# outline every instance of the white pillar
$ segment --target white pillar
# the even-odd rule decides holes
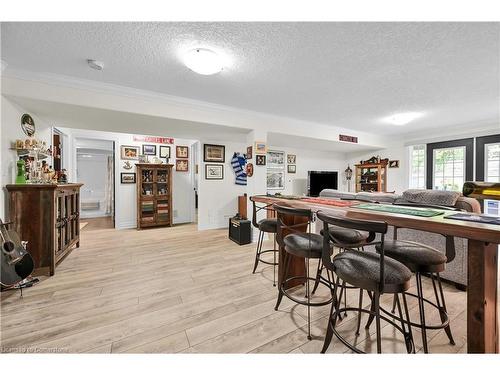
[[[248,219],[252,221],[253,205],[249,198],[254,195],[259,195],[266,194],[267,190],[266,185],[266,180],[267,176],[266,171],[266,166],[256,166],[255,142],[263,142],[267,144],[267,131],[254,130],[246,136],[247,146],[252,146],[252,159],[250,159],[246,162],[253,164],[253,176],[247,178],[247,205]],[[258,220],[262,219],[266,217],[266,211],[261,210],[258,215]],[[257,241],[258,232],[254,227],[253,232],[253,242]]]

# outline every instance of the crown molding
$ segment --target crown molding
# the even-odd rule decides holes
[[[500,133],[500,119],[484,119],[479,121],[465,123],[451,126],[446,126],[438,129],[434,129],[432,136],[429,136],[429,132],[417,132],[409,134],[405,138],[404,146],[410,146],[418,144],[438,142],[446,140],[455,139],[462,137],[473,137]]]
[[[4,78],[10,78],[19,80],[69,88],[99,94],[104,94],[133,99],[138,99],[151,102],[159,102],[181,108],[214,114],[229,115],[244,120],[241,124],[250,122],[256,124],[280,124],[287,127],[295,126],[306,130],[315,129],[329,135],[337,134],[349,134],[358,137],[361,142],[373,145],[379,145],[384,143],[382,137],[372,133],[363,132],[334,125],[303,120],[266,113],[248,110],[241,108],[228,106],[155,92],[141,89],[83,79],[50,73],[43,73],[11,68],[4,73]],[[234,122],[233,127],[249,127]],[[332,139],[328,139],[333,142],[339,142],[337,135]],[[227,126],[229,124],[219,124]]]

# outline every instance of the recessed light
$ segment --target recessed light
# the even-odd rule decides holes
[[[103,71],[104,64],[103,62],[91,59],[88,59],[87,62],[90,68],[101,71],[102,69]]]
[[[207,48],[196,48],[190,50],[185,53],[183,57],[185,65],[191,70],[199,74],[206,75],[212,75],[218,73],[223,70],[224,66],[224,62],[222,57],[214,51]]]
[[[405,113],[400,113],[394,114],[383,119],[384,122],[399,126],[405,125],[409,123],[414,120],[423,116],[423,113],[419,112],[403,112]]]

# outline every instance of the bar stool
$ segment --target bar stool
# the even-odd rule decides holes
[[[455,345],[451,331],[450,324],[447,312],[445,299],[439,274],[440,272],[444,271],[447,258],[443,253],[429,246],[414,242],[398,240],[387,240],[384,245],[384,250],[386,255],[406,265],[415,275],[416,280],[417,294],[406,292],[404,293],[417,298],[419,306],[420,323],[407,321],[413,326],[421,329],[422,338],[424,353],[428,353],[427,335],[426,330],[444,329],[447,335],[451,345]],[[439,311],[441,321],[441,325],[427,325],[425,318],[425,303],[429,304]],[[422,283],[422,274],[429,274],[432,281],[434,294],[436,302],[435,303],[424,297]],[[381,250],[380,245],[376,245],[377,253]],[[389,313],[388,314],[399,320],[399,318]],[[397,295],[393,305],[397,303]],[[395,234],[397,229],[395,228]]]
[[[273,218],[267,218],[257,221],[257,213],[262,210],[275,212],[271,204],[264,204],[259,206],[253,197],[249,197],[253,204],[253,213],[252,222],[253,226],[259,229],[259,235],[257,245],[255,261],[253,271],[252,273],[255,273],[259,262],[273,266],[273,286],[276,286],[276,267],[278,264],[276,260],[276,256],[279,252],[276,248],[277,219]],[[273,243],[273,249],[262,250],[265,232],[274,234]],[[262,255],[271,252],[273,253],[273,262],[268,261],[261,259]]]
[[[390,324],[403,335],[408,353],[413,353],[415,349],[412,336],[411,325],[407,323],[409,313],[405,293],[410,286],[411,271],[403,264],[391,258],[386,258],[384,251],[384,238],[387,231],[387,223],[378,221],[370,221],[330,216],[319,211],[316,216],[323,221],[323,243],[322,260],[324,265],[330,272],[335,273],[338,277],[334,287],[334,296],[324,344],[321,353],[326,352],[334,335],[351,350],[357,353],[365,353],[346,340],[336,329],[336,322],[342,312],[347,311],[358,311],[357,334],[360,326],[362,313],[369,314],[370,318],[375,319],[376,325],[377,353],[381,353],[381,319]],[[366,241],[372,245],[377,244],[372,242],[379,233],[381,237],[380,246],[380,253],[358,251],[350,249],[336,255],[332,261],[329,252],[331,238],[330,225],[366,232],[370,233]],[[402,294],[403,305],[402,309],[398,298],[397,303],[401,327],[391,320],[380,313],[380,296],[385,293]],[[345,287],[346,283],[361,289],[358,308],[350,307],[340,308],[342,295],[336,298],[338,289]],[[367,291],[372,300],[371,310],[363,309],[362,304],[363,289]],[[406,318],[403,318],[403,309]],[[333,236],[334,241],[338,240]]]
[[[368,237],[368,233],[350,229],[348,229],[330,225],[329,227],[331,240],[339,250],[340,253],[348,249],[364,250],[364,246],[367,242]],[[319,280],[324,268],[323,262],[318,262],[318,266],[317,279],[313,288],[312,293],[314,295],[319,284]],[[347,307],[347,294],[346,289],[351,289],[355,288],[349,285],[345,285],[345,287],[341,289],[341,292],[346,292],[344,303],[345,307]],[[324,233],[322,229],[320,233],[322,237]],[[347,316],[347,311],[345,311],[343,316]],[[341,316],[338,317],[341,321]]]
[[[310,259],[317,259],[320,264],[323,248],[323,240],[322,236],[311,232],[311,224],[313,220],[313,212],[309,209],[304,209],[287,207],[282,205],[274,204],[274,208],[277,214],[278,230],[277,240],[279,245],[284,248],[284,257],[282,264],[284,267],[281,277],[278,296],[275,308],[277,310],[284,296],[299,304],[307,306],[307,313],[308,329],[307,338],[311,341],[311,329],[310,308],[313,306],[323,306],[332,302],[333,298],[333,293],[331,298],[326,301],[315,302],[311,302],[310,281],[318,282],[326,286],[331,290],[331,280],[326,280],[318,273],[314,278],[309,276],[310,264]],[[294,280],[304,280],[306,291],[305,300],[298,299],[288,293],[286,289],[287,284]],[[289,277],[290,265],[292,256],[304,258],[306,263],[305,270],[305,275]],[[296,224],[286,224],[285,219],[286,215],[306,219],[307,221]],[[322,267],[318,264],[318,272]],[[288,234],[283,235],[284,231]]]

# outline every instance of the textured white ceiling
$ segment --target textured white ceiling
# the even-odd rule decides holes
[[[10,68],[60,74],[149,90],[262,112],[383,134],[401,134],[485,120],[499,120],[499,23],[2,23],[2,59],[8,63],[7,73]],[[227,54],[233,64],[218,75],[202,76],[189,71],[180,61],[180,50],[199,45],[213,48]],[[423,111],[426,115],[407,126],[399,127],[382,124],[379,119],[400,111]],[[102,72],[91,70],[86,64],[86,58],[102,60],[106,66]]]

